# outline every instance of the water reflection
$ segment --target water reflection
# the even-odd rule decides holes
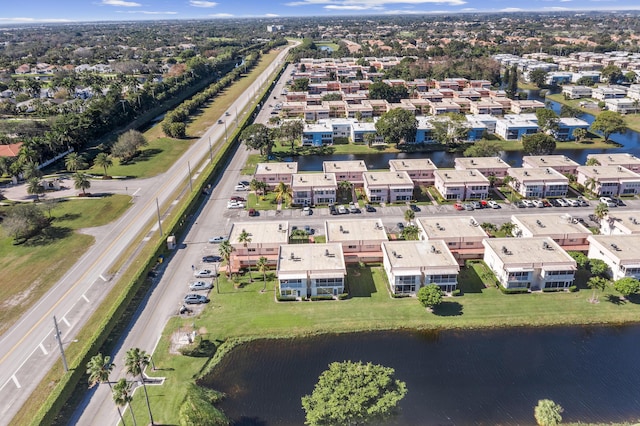
[[[269,341],[257,341],[232,351],[203,383],[208,386],[231,395],[220,406],[238,425],[300,425],[305,421],[300,402],[302,396],[311,392],[319,375],[330,362],[348,360],[378,363],[395,368],[397,377],[406,382],[409,390],[407,397],[402,401],[400,413],[389,423],[396,425],[475,424],[534,424],[533,407],[539,399],[550,398],[565,407],[564,420],[568,422],[613,422],[636,421],[640,415],[640,372],[637,368],[637,360],[640,355],[640,326],[610,328],[604,327],[424,332],[388,332],[322,336],[305,339]]]

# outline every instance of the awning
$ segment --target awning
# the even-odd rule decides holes
[[[310,273],[310,278],[312,279],[316,279],[337,278],[344,278],[345,272],[343,271],[335,271],[337,272],[325,273]]]

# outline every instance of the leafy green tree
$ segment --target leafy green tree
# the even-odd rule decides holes
[[[143,134],[135,130],[129,130],[118,137],[117,141],[111,148],[111,155],[119,159],[125,163],[132,160],[138,153],[140,149],[149,144]]]
[[[410,226],[405,226],[401,234],[401,235],[404,240],[411,241],[416,241],[419,239],[419,235],[420,231],[418,227],[414,225],[408,225]]]
[[[559,119],[558,115],[552,110],[548,108],[538,108],[535,113],[537,119],[538,125],[541,131],[546,132],[556,131],[558,129]]]
[[[567,252],[576,262],[579,268],[585,268],[588,264],[589,260],[587,256],[584,253],[576,251],[569,251]]]
[[[227,426],[231,423],[222,412],[213,405],[221,399],[218,392],[189,383],[185,398],[179,409],[179,426],[200,426],[204,425],[211,426]]]
[[[108,168],[113,166],[113,162],[111,158],[107,153],[103,152],[99,153],[98,153],[94,159],[94,165],[98,167],[102,167],[104,170],[104,175],[105,179],[108,176],[107,171]]]
[[[23,174],[25,179],[29,181],[30,180],[36,178],[40,178],[43,174],[39,168],[37,163],[33,161],[27,161],[21,164],[20,160],[13,164],[20,166],[22,174]]]
[[[593,290],[592,296],[589,301],[592,303],[597,303],[598,299],[596,295],[596,290],[601,290],[603,293],[609,280],[599,276],[592,276],[587,282],[587,286]]]
[[[609,210],[608,206],[604,203],[599,203],[595,206],[594,211],[594,215],[600,220],[602,220],[608,214]]]
[[[627,297],[633,294],[637,294],[640,290],[640,282],[638,279],[631,277],[624,277],[619,279],[614,282],[614,289],[620,293],[624,296]]]
[[[343,180],[341,180],[338,184],[338,189],[340,193],[341,194],[340,199],[344,200],[348,200],[352,197],[352,193],[353,183],[349,181]]]
[[[378,422],[392,415],[399,402],[407,394],[406,383],[394,378],[394,369],[370,363],[365,364],[358,362],[344,361],[331,363],[328,370],[323,372],[311,395],[307,395],[302,398],[302,406],[306,413],[306,424],[311,426],[334,425],[366,424]]]
[[[13,238],[17,242],[20,240],[26,239],[36,234],[49,225],[49,223],[42,210],[32,203],[20,203],[8,209],[7,213],[2,222],[2,231]]]
[[[43,186],[38,177],[31,177],[27,182],[27,193],[33,195],[35,195],[36,199],[35,200],[36,202],[40,200],[40,195],[44,194],[45,190],[44,186]]]
[[[107,383],[112,393],[113,393],[113,388],[109,380],[109,376],[115,365],[111,361],[110,356],[103,356],[100,352],[90,359],[86,366],[87,369],[89,388],[93,388],[96,384]],[[117,409],[119,416],[123,424],[125,423],[119,405]]]
[[[599,166],[601,165],[599,161],[595,158],[588,158],[585,164],[588,166]]]
[[[342,100],[342,95],[339,93],[329,93],[321,97],[322,102],[323,101],[338,101]]]
[[[631,83],[635,83],[637,78],[637,73],[633,71],[628,71],[628,72],[624,74],[624,76],[625,80]]]
[[[82,190],[82,194],[86,196],[86,189],[88,189],[91,187],[91,183],[86,174],[78,172],[76,172],[73,176],[75,190],[76,189]]]
[[[290,186],[283,182],[280,182],[276,187],[274,191],[275,193],[275,198],[277,202],[281,202],[290,203],[292,199],[292,191]]]
[[[576,142],[579,142],[583,140],[587,135],[587,130],[583,128],[577,128],[573,130],[573,137],[575,138]]]
[[[583,111],[579,108],[574,107],[570,105],[563,104],[561,107],[560,113],[560,117],[569,117],[576,118],[581,115],[582,115]]]
[[[417,299],[424,307],[428,308],[432,308],[442,303],[443,296],[442,291],[438,285],[434,284],[430,284],[420,288],[417,294]]]
[[[112,391],[112,396],[114,401],[118,408],[119,413],[120,412],[120,408],[125,406],[133,401],[133,394],[131,388],[131,384],[124,378],[122,378],[113,386]],[[132,406],[128,407],[130,409],[133,425],[136,426],[136,421]],[[121,418],[123,425],[125,424],[124,420],[121,414]]]
[[[507,97],[511,99],[515,99],[517,95],[518,85],[518,70],[516,65],[513,65],[509,73],[508,77],[507,86],[505,91],[507,95]]]
[[[503,233],[508,237],[513,236],[513,231],[516,225],[512,222],[505,222],[500,226],[499,230]]]
[[[576,81],[576,85],[578,85],[590,87],[595,86],[596,83],[595,82],[593,79],[593,78],[587,76],[583,76]]]
[[[250,183],[250,190],[255,192],[264,194],[265,193],[268,186],[266,182],[255,179],[251,179],[253,180]]]
[[[544,133],[534,133],[536,134],[527,135],[523,136],[522,140],[523,150],[528,155],[550,155],[555,151],[556,147],[556,143],[555,139],[551,136]]]
[[[373,82],[369,87],[369,98],[372,99],[381,100],[381,99],[389,101],[390,98],[392,97],[391,86],[383,82]]]
[[[246,127],[242,132],[239,138],[244,142],[248,149],[254,149],[259,150],[261,155],[265,157],[269,156],[273,147],[273,140],[270,129],[261,123],[255,123]]]
[[[414,115],[409,111],[399,108],[395,108],[383,114],[375,124],[376,132],[383,137],[386,143],[395,143],[396,146],[403,142],[411,141],[415,138],[417,127],[417,121]]]
[[[605,80],[610,84],[617,84],[621,82],[624,78],[621,70],[618,66],[611,64],[603,68],[601,72],[601,77]]]
[[[364,133],[363,139],[369,148],[370,148],[375,141],[376,139],[376,134],[374,133],[366,133],[365,135]]]
[[[256,266],[258,271],[263,274],[263,287],[262,292],[266,291],[266,273],[269,269],[268,260],[266,257],[262,256],[258,259]]]
[[[443,116],[440,118],[431,122],[433,126],[433,135],[434,139],[443,144],[448,145],[454,145],[459,143],[466,139],[468,135],[469,129],[467,126],[463,116],[456,114],[452,114]]]
[[[541,426],[555,426],[560,424],[562,420],[561,414],[564,410],[560,405],[551,400],[547,399],[542,399],[544,400],[539,400],[537,405],[534,410],[534,414],[537,424]]]
[[[626,124],[620,113],[612,111],[602,111],[595,119],[591,125],[591,131],[601,132],[605,139],[605,141],[609,141],[610,136],[615,133],[625,133],[627,129]]]
[[[404,213],[404,218],[406,222],[411,222],[415,217],[415,212],[411,209],[406,209]]]
[[[465,150],[463,155],[466,157],[489,157],[498,156],[501,150],[500,146],[496,143],[484,140],[481,140],[474,143]]]
[[[295,91],[299,91],[303,92],[308,90],[309,84],[309,79],[307,78],[298,78],[293,81],[292,88]]]
[[[595,276],[604,277],[608,271],[609,269],[608,265],[603,260],[599,259],[590,259],[589,262],[589,269],[592,275]]]
[[[538,87],[540,88],[546,85],[547,72],[543,69],[536,69],[530,72],[529,73],[529,80],[533,83]]]
[[[150,361],[149,355],[144,351],[137,348],[132,348],[127,351],[125,359],[126,372],[134,377],[139,377],[143,387],[151,425],[155,424],[154,423],[147,390],[143,372],[145,367],[149,365]]]
[[[290,143],[292,156],[295,152],[295,142],[301,139],[302,134],[304,129],[304,125],[303,121],[299,120],[292,120],[284,122],[280,127],[278,131],[281,137]]]
[[[87,167],[87,164],[82,155],[75,152],[72,152],[65,157],[65,167],[68,171],[72,172],[76,172]]]

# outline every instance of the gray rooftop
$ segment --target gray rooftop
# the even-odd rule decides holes
[[[510,168],[507,173],[515,179],[519,181],[527,182],[546,181],[555,181],[569,184],[568,183],[568,178],[561,173],[550,167],[540,167],[538,168],[535,167],[531,168]]]
[[[640,174],[634,172],[621,166],[581,166],[577,168],[577,172],[583,174],[588,177],[596,180],[607,179],[627,179],[640,180]]]
[[[384,242],[383,244],[389,262],[393,268],[418,268],[423,267],[428,269],[430,267],[435,268],[450,267],[451,270],[459,271],[459,267],[458,263],[449,250],[446,244],[439,239],[434,241],[402,241]]]
[[[413,186],[414,184],[407,172],[367,172],[363,174],[364,181],[370,186],[379,185],[402,186]]]
[[[422,217],[416,218],[419,224],[425,232],[429,240],[438,239],[465,238],[475,237],[482,238],[489,238],[483,229],[479,226],[477,221],[471,216],[443,216],[441,217]]]
[[[499,157],[478,157],[468,158],[460,157],[455,159],[456,168],[461,169],[486,169],[503,168],[507,168],[512,167]]]
[[[609,154],[587,154],[587,160],[591,159],[595,159],[599,162],[601,166],[633,164],[640,164],[640,158],[628,153],[613,153]]]
[[[563,155],[546,155],[544,156],[523,156],[523,163],[526,163],[535,167],[562,167],[571,166],[576,167],[581,165],[568,157]]]
[[[341,244],[337,243],[326,243],[322,244],[284,244],[280,246],[278,265],[278,273],[282,272],[286,273],[323,271],[328,272],[341,272],[346,273],[344,258]]]
[[[437,169],[433,173],[446,183],[459,184],[466,184],[477,183],[487,185],[489,184],[489,180],[476,169],[461,170],[449,169]]]
[[[345,172],[362,172],[367,171],[367,166],[363,160],[357,160],[353,161],[323,161],[323,171],[328,173]]]
[[[368,241],[388,241],[387,235],[381,219],[332,219],[325,222],[326,236],[328,242]]]
[[[273,244],[283,244],[288,243],[288,238],[289,234],[288,230],[289,226],[287,221],[268,222],[264,222],[237,222],[233,224],[230,234],[229,241],[232,244],[240,244],[238,239],[243,230],[249,234],[252,241],[250,244],[262,244],[266,243]]]
[[[298,169],[298,166],[297,162],[276,162],[274,163],[258,163],[256,170],[256,175],[263,174],[274,174],[293,173],[297,173]]]
[[[640,235],[593,235],[588,237],[589,241],[595,241],[602,246],[621,261],[623,262],[630,261],[636,261],[640,263]]]
[[[484,247],[490,247],[504,263],[506,268],[510,265],[553,264],[566,264],[575,267],[576,263],[558,244],[549,237],[533,237],[531,238],[493,238],[483,240]]]
[[[550,236],[583,234],[585,237],[592,234],[585,226],[578,222],[574,223],[570,214],[565,213],[563,214],[533,214],[513,215],[511,219],[516,225],[524,227],[534,236]]]
[[[389,160],[389,165],[396,171],[403,171],[422,170],[435,169],[437,168],[430,158],[423,158],[421,159],[395,159]]]
[[[291,188],[294,189],[301,187],[336,187],[337,183],[336,178],[334,173],[302,173],[300,174],[294,174],[292,177],[292,181]]]

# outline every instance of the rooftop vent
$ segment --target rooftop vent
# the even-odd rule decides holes
[[[540,158],[540,160],[542,163],[546,163],[546,159],[544,158]]]
[[[478,222],[473,218],[471,218],[470,221],[470,225],[473,226],[478,226]]]
[[[634,217],[629,217],[629,221],[630,220],[632,224],[636,225],[638,224],[638,220]]]
[[[432,253],[436,253],[437,251],[435,246],[433,244],[430,249],[431,254]]]
[[[475,164],[475,160],[473,159],[471,159],[470,162],[473,166]]]
[[[551,172],[552,174],[551,169],[547,168],[546,171],[547,174],[551,174]]]
[[[329,250],[327,249],[325,249],[325,256],[327,256],[327,258],[330,254]]]
[[[278,230],[281,231],[282,231],[282,224],[278,224]]]
[[[270,171],[270,167],[269,166],[265,166],[265,170]]]
[[[545,226],[541,221],[542,220],[536,220],[537,225],[542,228],[546,227]]]
[[[621,250],[617,244],[612,243],[611,246],[615,251],[621,251]]]
[[[501,250],[503,254],[508,254],[510,253],[506,246],[502,246]]]
[[[340,232],[344,233],[344,230],[342,225],[340,225],[339,228]]]
[[[291,260],[294,260],[295,258],[295,256],[293,252],[291,252],[290,257]]]
[[[547,242],[545,241],[544,240],[542,245],[543,249],[548,250],[552,249],[551,245]]]
[[[528,174],[529,176],[528,171],[524,170],[526,171],[523,172],[524,176],[528,176]]]

